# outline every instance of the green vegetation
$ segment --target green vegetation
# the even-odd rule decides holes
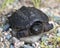
[[[41,3],[41,0],[32,0],[34,7],[39,8]]]
[[[7,4],[12,3],[15,1],[13,0],[4,0],[4,1],[1,8],[0,7],[0,12],[1,12],[5,9]]]

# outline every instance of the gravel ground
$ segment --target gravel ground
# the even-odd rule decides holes
[[[32,36],[32,37],[23,38],[24,39],[18,40],[17,38],[14,37],[12,37],[12,35],[10,33],[12,31],[11,28],[7,32],[5,31],[3,32],[2,30],[3,30],[4,27],[7,27],[4,25],[6,22],[5,22],[6,20],[5,18],[6,18],[6,15],[4,14],[11,13],[12,11],[14,11],[20,8],[19,8],[24,5],[24,6],[30,6],[31,7],[33,6],[32,3],[30,2],[31,0],[28,0],[26,1],[26,0],[20,0],[19,2],[18,0],[15,0],[13,4],[8,4],[7,7],[3,10],[3,12],[0,14],[0,48],[60,48],[60,5],[59,5],[59,2],[53,0],[45,1],[45,0],[42,0],[42,2],[41,2],[41,7],[40,7],[40,10],[41,10],[48,15],[48,17],[50,17],[49,19],[50,19],[50,21],[54,24],[54,29],[50,31],[49,31],[49,33],[46,33],[41,35],[38,35],[38,36]],[[0,7],[3,0],[0,0]],[[27,5],[27,4],[29,4]],[[52,19],[52,18],[54,18]],[[53,19],[55,19],[53,20]],[[43,4],[43,5],[42,5]],[[51,18],[51,19],[50,18]],[[37,39],[36,39],[37,38]],[[25,39],[25,40],[24,40]]]

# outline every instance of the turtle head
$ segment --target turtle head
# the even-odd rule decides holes
[[[36,34],[43,33],[41,32],[46,32],[52,29],[53,28],[53,24],[45,23],[44,24],[41,22],[38,21],[36,22],[32,25],[30,29],[31,31],[31,33]]]

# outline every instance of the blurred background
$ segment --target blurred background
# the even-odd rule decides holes
[[[33,6],[41,10],[47,14],[49,16],[53,16],[51,17],[55,16],[58,16],[59,18],[60,13],[59,9],[60,11],[60,0],[0,0],[0,18],[1,18],[1,15],[3,18],[4,15],[10,12],[17,10],[18,9],[22,7],[20,6],[25,6],[29,7],[27,6],[33,7]],[[1,19],[0,19],[0,23],[1,23]],[[57,17],[55,17],[55,18],[56,18]]]
[[[0,48],[22,48],[23,47],[23,48],[60,48],[60,0],[0,0]],[[49,19],[54,24],[54,28],[53,31],[50,31],[51,33],[47,33],[42,35],[41,39],[33,43],[27,43],[28,45],[26,45],[24,41],[20,41],[18,40],[19,39],[13,38],[9,32],[11,31],[11,29],[9,29],[9,31],[6,32],[6,31],[3,32],[2,30],[8,27],[8,26],[6,26],[6,24],[7,22],[6,22],[8,13],[10,15],[11,13],[19,9],[19,8],[21,8],[22,6],[26,6],[26,7],[34,7],[42,11],[49,17]],[[13,45],[12,42],[15,44]],[[29,45],[31,44],[32,46]],[[15,40],[15,42],[13,42]],[[12,37],[12,40],[11,37]],[[17,44],[17,43],[19,43]],[[21,45],[21,44],[23,44]],[[23,46],[21,47],[21,46]],[[36,37],[37,38],[37,37]],[[12,41],[13,40],[13,41]],[[34,40],[33,40],[34,41]],[[11,44],[12,44],[12,45]]]

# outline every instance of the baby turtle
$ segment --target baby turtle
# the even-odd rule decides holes
[[[12,32],[14,36],[18,37],[17,38],[30,36],[35,35],[42,33],[43,33],[52,29],[53,27],[53,25],[48,23],[49,21],[49,19],[47,15],[41,11],[33,7],[27,7],[23,6],[15,12],[9,17],[8,18],[10,26],[11,27],[13,31],[16,31],[14,33]]]

